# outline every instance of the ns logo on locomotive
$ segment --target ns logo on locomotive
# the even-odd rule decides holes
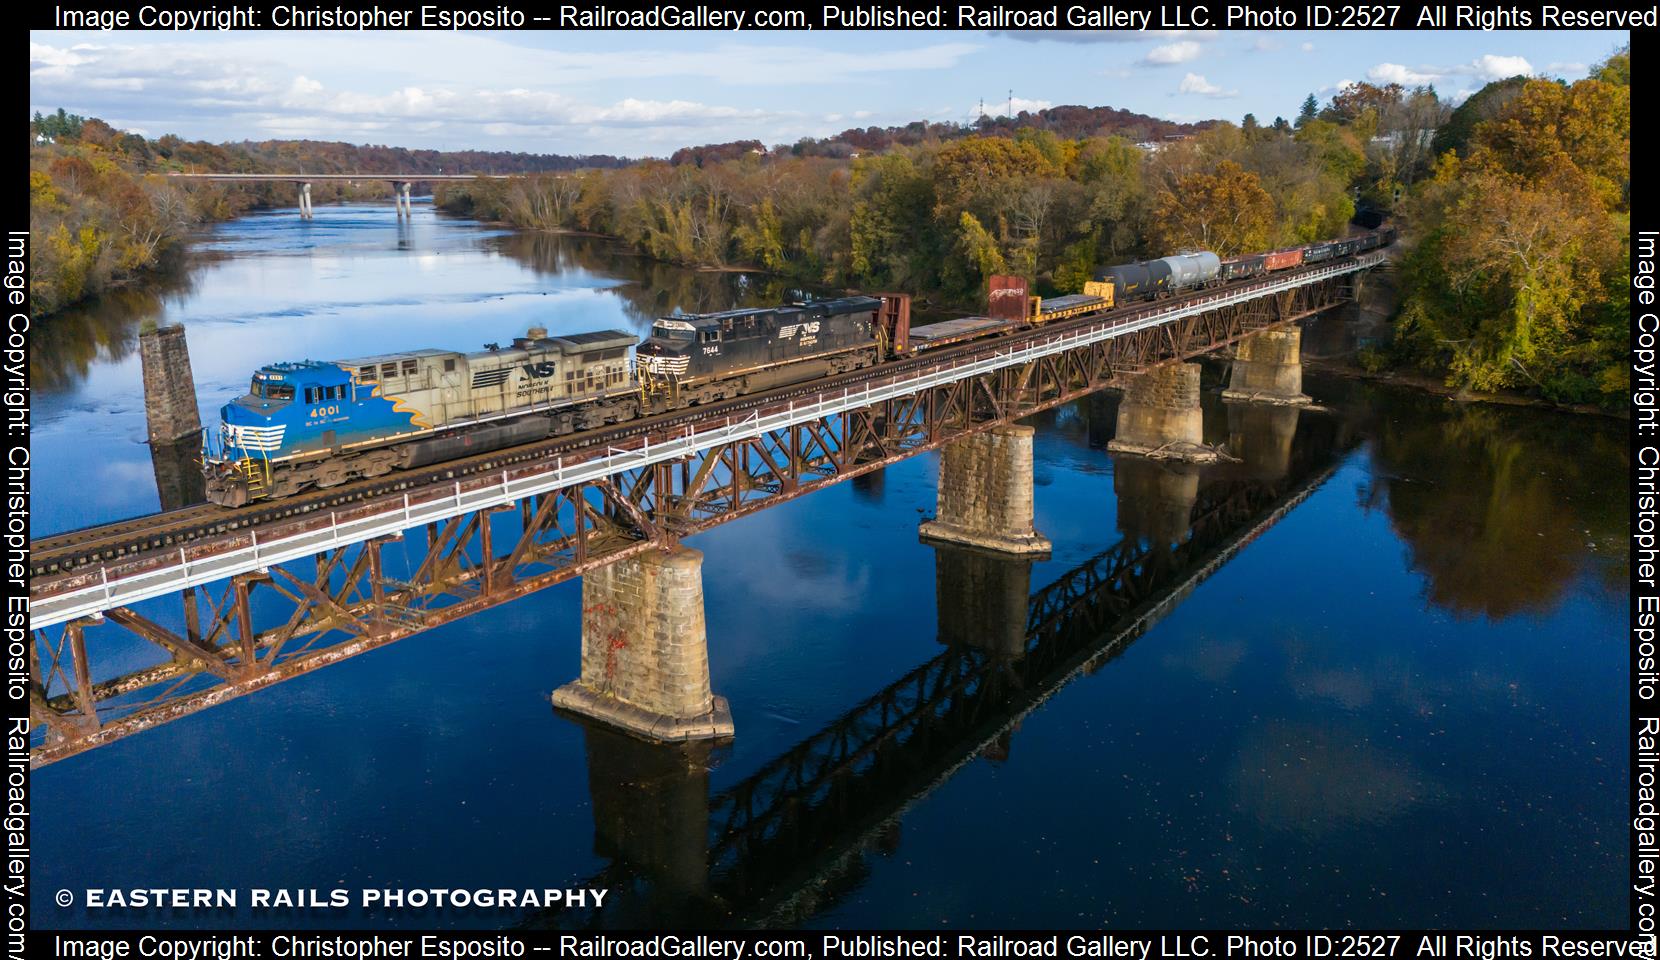
[[[1249,280],[1276,271],[1348,256],[1394,242],[1392,226],[1348,238],[1224,260],[1207,250],[1101,269],[1081,294],[1053,298],[1028,297],[1021,278],[992,277],[992,317],[970,317],[910,328],[907,298],[862,296],[658,319],[644,341],[625,331],[608,330],[553,336],[536,326],[504,348],[494,344],[473,353],[428,349],[345,360],[272,363],[255,371],[248,392],[222,407],[220,428],[204,435],[203,461],[209,500],[232,507],[448,461],[904,359],[928,350],[1108,311],[1125,304],[1172,295],[1181,290]]]

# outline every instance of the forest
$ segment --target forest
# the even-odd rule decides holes
[[[992,273],[1021,273],[1042,293],[1076,292],[1099,264],[1204,247],[1225,256],[1342,235],[1359,212],[1389,216],[1403,228],[1398,267],[1402,298],[1391,341],[1362,353],[1364,366],[1424,370],[1461,389],[1517,391],[1564,403],[1624,404],[1629,293],[1630,56],[1624,48],[1575,83],[1517,76],[1490,84],[1455,107],[1431,88],[1354,83],[1323,102],[1310,94],[1291,118],[1178,126],[1110,108],[1060,107],[967,125],[917,123],[771,147],[754,140],[685,148],[667,159],[435,153],[307,142],[214,145],[165,137],[152,141],[59,112],[31,123],[31,223],[36,239],[32,305],[42,313],[137,276],[173,249],[189,225],[288,199],[247,187],[180,187],[156,174],[169,169],[354,171],[391,166],[454,172],[521,172],[523,176],[440,186],[435,199],[447,211],[536,231],[576,230],[612,236],[654,259],[697,267],[758,269],[802,283],[860,290],[903,289],[942,304],[973,307]]]

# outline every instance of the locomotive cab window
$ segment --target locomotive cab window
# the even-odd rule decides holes
[[[444,362],[444,371],[448,373],[456,371],[456,361],[452,358],[447,358]]]
[[[720,337],[720,331],[717,329],[710,329],[702,330],[700,338],[702,342],[717,342]]]
[[[372,383],[376,381],[376,370],[374,366],[370,365],[359,368],[357,375],[359,380],[366,383]]]

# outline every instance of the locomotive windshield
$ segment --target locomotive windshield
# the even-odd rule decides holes
[[[270,383],[259,377],[255,377],[251,383],[249,394],[256,397],[273,400],[292,400],[295,395],[295,389],[292,385],[275,383]]]
[[[689,341],[694,338],[695,330],[692,324],[682,321],[667,319],[658,319],[653,325],[653,335],[664,339]]]

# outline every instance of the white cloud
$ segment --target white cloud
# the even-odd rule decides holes
[[[737,86],[771,83],[783,76],[795,85],[871,82],[898,73],[950,69],[982,46],[973,42],[930,43],[875,58],[858,51],[828,51],[792,45],[728,42],[711,49],[642,49],[627,57],[573,45],[548,50],[466,33],[445,37],[441,47],[419,36],[388,34],[369,44],[354,36],[318,34],[299,45],[288,38],[251,34],[207,45],[167,38],[127,45],[80,44],[46,34],[30,44],[30,101],[43,107],[61,104],[86,114],[128,118],[128,125],[215,139],[251,136],[318,137],[415,143],[408,135],[483,148],[511,139],[515,149],[639,153],[646,144],[758,137],[784,143],[817,130],[822,121],[793,108],[751,109],[751,94],[681,96],[687,79]],[[1049,103],[1020,100],[1030,110]]]
[[[1545,67],[1545,72],[1555,75],[1566,77],[1582,75],[1589,73],[1589,68],[1587,64],[1579,62],[1552,62]]]
[[[1226,90],[1208,81],[1204,76],[1190,72],[1185,75],[1178,88],[1178,92],[1186,94],[1197,94],[1220,99],[1239,96],[1239,90]]]
[[[1452,77],[1472,77],[1485,83],[1518,75],[1531,75],[1536,72],[1530,62],[1523,56],[1485,54],[1467,63],[1449,66],[1423,65],[1409,67],[1395,63],[1381,63],[1369,69],[1367,76],[1370,81],[1381,84],[1396,83],[1406,86],[1415,86],[1445,82]]]
[[[1531,75],[1535,70],[1526,58],[1519,56],[1501,56],[1486,53],[1472,64],[1476,76],[1490,82],[1518,75]]]
[[[1313,52],[1315,45],[1311,42],[1303,42],[1300,48],[1303,52]]]
[[[1382,84],[1397,83],[1406,86],[1414,86],[1432,83],[1442,74],[1416,71],[1403,65],[1391,63],[1381,63],[1370,69],[1367,74],[1368,80]]]
[[[1162,66],[1183,63],[1197,59],[1203,50],[1197,41],[1185,40],[1152,48],[1141,61],[1146,64]]]

